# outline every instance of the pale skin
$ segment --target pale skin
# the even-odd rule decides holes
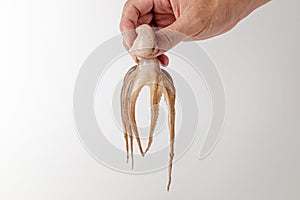
[[[149,25],[145,24],[138,27],[135,31],[137,36],[130,50],[131,53],[137,57],[138,63],[137,65],[129,69],[124,78],[123,84],[120,97],[121,103],[121,112],[127,155],[127,162],[129,158],[129,150],[131,155],[132,169],[134,165],[133,144],[133,139],[135,136],[141,155],[143,156],[148,152],[151,146],[156,125],[159,114],[159,104],[163,94],[169,112],[168,115],[168,119],[170,139],[170,149],[169,158],[170,156],[168,171],[169,176],[168,180],[167,189],[169,191],[171,183],[171,179],[172,165],[174,154],[175,124],[175,102],[176,90],[171,75],[166,71],[160,68],[159,62],[156,57],[150,59],[144,58],[152,55],[156,45],[156,38],[153,29]],[[136,101],[141,90],[144,86],[148,86],[150,90],[151,121],[147,148],[143,149],[135,117],[135,107]]]
[[[156,32],[157,38],[157,46],[159,50],[155,51],[149,58],[157,57],[163,66],[167,66],[169,61],[167,56],[163,54],[181,41],[186,40],[186,36],[194,40],[202,40],[214,37],[222,34],[230,30],[241,20],[251,13],[252,11],[270,1],[271,0],[128,0],[124,6],[120,24],[120,29],[123,34],[125,47],[129,49],[132,45],[136,35],[133,30],[142,24],[148,24],[152,26],[161,28],[163,28]],[[133,58],[137,61],[134,55]],[[173,33],[178,33],[177,35]]]
[[[162,94],[166,101],[169,112],[168,116],[170,136],[170,146],[167,190],[169,191],[171,183],[172,163],[174,155],[175,125],[175,104],[176,90],[172,78],[168,72],[160,68],[159,62],[164,66],[168,65],[169,59],[164,53],[181,41],[190,40],[204,40],[225,33],[234,27],[238,22],[249,14],[258,7],[268,2],[268,0],[128,0],[124,7],[120,24],[120,28],[123,34],[125,47],[128,49],[134,59],[138,64],[130,69],[125,76],[120,97],[121,103],[121,111],[124,131],[124,135],[126,143],[127,159],[128,160],[130,151],[133,166],[133,140],[134,136],[137,141],[141,155],[143,156],[147,153],[151,146],[155,127],[159,112],[159,104]],[[151,121],[148,144],[144,151],[141,143],[135,118],[135,105],[139,93],[144,86],[148,86],[150,89]],[[153,30],[150,26],[160,28]]]

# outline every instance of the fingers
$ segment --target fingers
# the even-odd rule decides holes
[[[139,25],[144,24],[151,24],[154,15],[150,12],[153,8],[153,0],[146,0],[148,1],[140,0],[128,0],[125,4],[123,10],[122,16],[120,24],[120,29],[123,35],[124,47],[128,50],[132,45],[136,37],[136,33],[135,30]],[[157,47],[157,51],[151,56],[148,58],[158,57],[159,60],[162,66],[167,66],[169,62],[168,57],[163,54],[185,38],[184,35],[180,32],[182,29],[182,20],[179,18],[167,27],[156,31]],[[131,56],[136,63],[138,59],[134,56]]]
[[[182,28],[183,26],[181,22],[181,19],[179,19],[177,20],[169,26],[165,28],[161,29],[156,32],[157,46],[158,51],[153,55],[151,56],[155,57],[161,55],[173,47],[180,42],[184,40],[184,39],[188,37],[183,33]]]
[[[123,45],[128,52],[130,48],[127,44],[126,44],[124,40],[123,41]],[[130,55],[134,61],[135,62],[137,63],[138,61],[136,56],[131,54]]]
[[[142,16],[138,19],[138,24],[137,22],[138,26],[144,24],[150,24],[150,22],[151,22],[153,18],[153,14],[152,13],[148,13]]]
[[[152,55],[147,57],[148,58],[153,58],[157,57],[159,60],[162,66],[166,67],[169,63],[169,59],[164,53],[166,52],[180,42],[189,38],[189,37],[182,32],[185,32],[183,28],[184,24],[182,19],[179,19],[167,27],[166,28],[158,29],[155,31],[156,43],[156,50]]]
[[[123,34],[125,44],[130,47],[131,47],[136,36],[135,29],[138,26],[140,18],[141,22],[145,21],[149,21],[151,17],[150,15],[147,15],[151,10],[153,7],[153,0],[149,0],[145,1],[141,0],[128,0],[125,4],[123,8],[123,10],[120,25],[120,29]]]

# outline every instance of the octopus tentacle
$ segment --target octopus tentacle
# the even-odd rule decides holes
[[[146,58],[154,53],[156,43],[155,39],[155,35],[152,29],[149,25],[141,25],[136,29],[137,35],[130,52],[138,58],[138,65],[131,68],[125,76],[121,93],[121,111],[125,142],[126,143],[127,163],[129,158],[129,147],[131,152],[132,169],[134,165],[133,144],[133,135],[135,136],[140,152],[144,156],[149,150],[153,141],[153,137],[159,114],[159,104],[163,94],[168,108],[168,120],[170,135],[170,146],[167,190],[169,191],[171,183],[172,166],[174,155],[175,124],[175,94],[176,92],[172,78],[166,70],[161,69],[157,58],[146,59]],[[136,101],[141,90],[144,86],[148,86],[150,90],[151,121],[148,142],[145,152],[143,150],[137,127],[135,116],[135,111]],[[128,137],[129,135],[130,145],[128,145]]]
[[[151,146],[153,140],[153,136],[154,132],[157,122],[159,114],[159,104],[161,99],[162,93],[162,85],[158,84],[160,83],[154,83],[156,84],[152,84],[148,87],[150,87],[150,94],[151,116],[151,120],[149,136],[148,140],[148,144],[145,151],[145,155],[148,152]]]
[[[168,172],[169,177],[168,178],[167,190],[169,191],[172,177],[171,178],[172,170],[172,166],[174,155],[174,149],[175,129],[175,103],[176,91],[173,82],[172,78],[168,72],[164,70],[162,70],[163,74],[165,78],[163,79],[165,88],[164,89],[164,93],[165,101],[166,101],[169,113],[168,114],[169,121],[170,143],[169,163]]]
[[[134,167],[134,162],[133,147],[133,136],[131,128],[129,131],[130,145],[130,150],[131,158],[132,166],[132,170]]]
[[[138,88],[132,93],[130,100],[130,121],[131,127],[136,138],[140,152],[141,152],[142,156],[144,156],[144,150],[143,152],[141,141],[139,136],[138,129],[136,124],[135,113],[135,107],[137,98],[143,86],[142,86]]]
[[[169,165],[168,170],[169,178],[168,182],[167,189],[169,192],[171,182],[172,164],[174,156],[174,146],[175,128],[175,92],[171,89],[166,87],[164,93],[166,102],[167,102],[169,113],[169,117],[168,115],[169,121],[170,140],[170,150],[169,157],[170,157],[169,161]]]
[[[128,134],[129,128],[126,122],[128,121],[127,113],[128,107],[127,102],[125,97],[128,92],[128,87],[129,89],[130,84],[126,84],[128,85],[123,85],[121,91],[121,115],[123,126],[123,132],[125,140],[126,148],[126,162],[128,162],[129,156],[129,151],[128,138]],[[129,69],[125,76],[124,82],[131,81],[132,81],[131,76],[132,78],[132,73],[133,73],[137,66],[133,66],[133,67]]]

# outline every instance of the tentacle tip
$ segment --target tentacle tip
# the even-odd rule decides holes
[[[131,168],[131,170],[134,170],[134,162],[132,157]]]
[[[170,192],[170,185],[168,185],[167,188],[167,192]]]
[[[149,150],[149,148],[146,149],[144,154],[146,154]]]
[[[146,147],[145,154],[150,150],[152,142],[152,139],[150,139],[148,143],[148,146]]]

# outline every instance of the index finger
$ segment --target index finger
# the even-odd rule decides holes
[[[128,0],[124,5],[121,19],[120,24],[120,31],[122,32],[125,44],[128,46],[126,47],[131,47],[136,36],[135,29],[138,25],[138,19],[142,16],[148,13],[152,10],[153,6],[153,0]]]

